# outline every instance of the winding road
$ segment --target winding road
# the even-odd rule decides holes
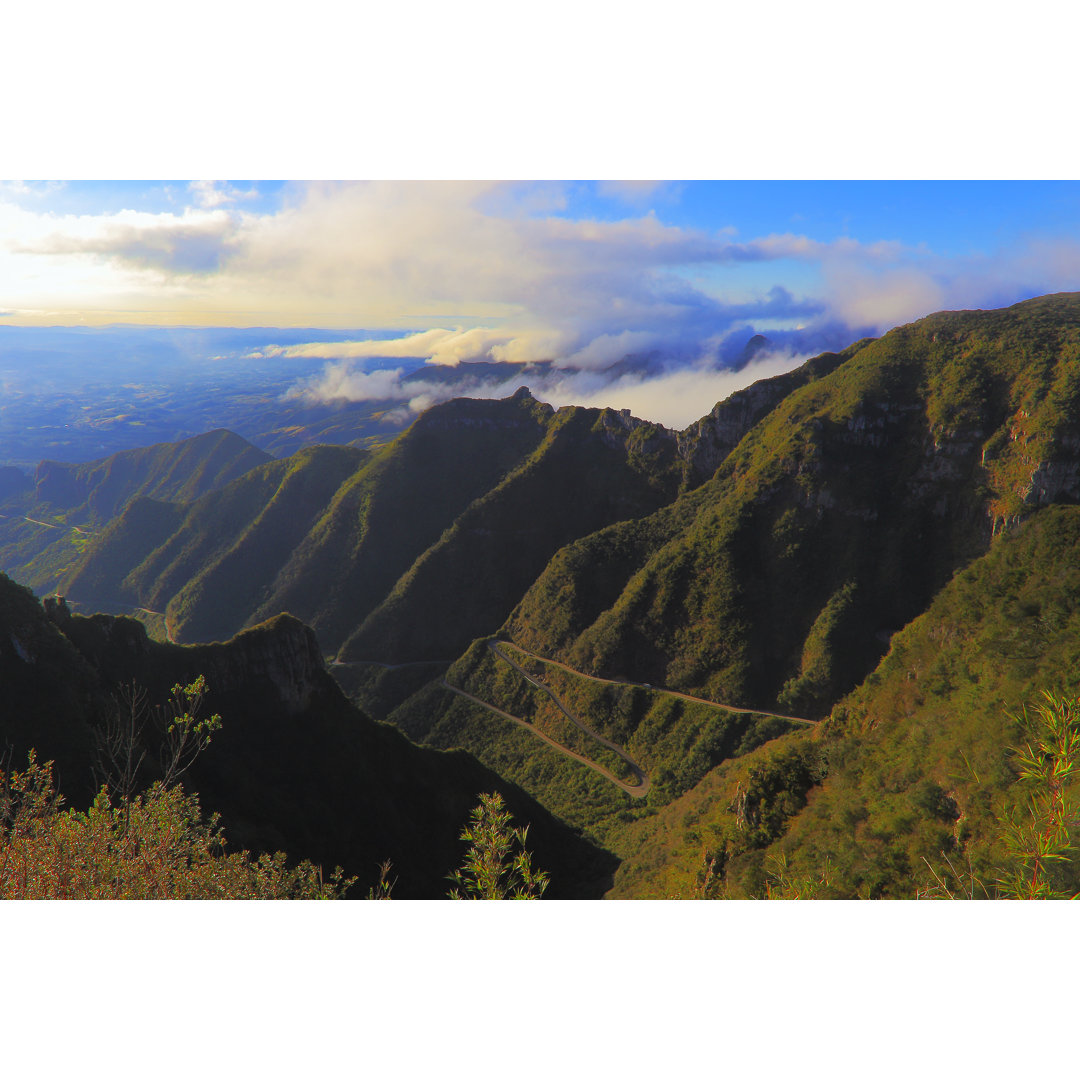
[[[498,647],[498,642],[488,640],[488,647],[495,655],[511,665],[530,683],[548,695],[564,716],[590,738],[613,752],[624,761],[637,778],[638,782],[634,787],[635,792],[650,787],[650,781],[643,769],[628,755],[624,749],[597,733],[568,711],[564,704],[554,691],[544,682],[531,674]]]
[[[92,535],[92,531],[84,527],[68,524],[57,524],[45,522],[25,515],[15,515],[15,517],[42,526],[54,529],[66,529],[74,531],[83,535]],[[0,514],[0,518],[11,519],[13,515]]]
[[[538,729],[533,723],[513,715],[450,683],[444,678],[439,681],[441,686],[524,728],[560,752],[595,770],[633,798],[645,797],[651,785],[650,778],[625,750],[590,728],[568,710],[553,689],[542,680],[525,669],[499,646],[512,648],[535,661],[560,668],[572,675],[603,684],[630,687],[668,695],[728,712],[774,718],[789,722],[814,727],[819,721],[759,709],[724,704],[677,691],[622,679],[613,679],[587,674],[554,659],[542,656],[511,642],[494,638],[487,641],[487,646],[495,656],[512,666],[528,683],[548,695],[563,715],[588,737],[618,755],[635,774],[639,783],[631,785],[619,779],[602,766],[558,742]],[[381,664],[387,668],[406,666]]]
[[[452,685],[443,678],[440,683],[445,689],[461,696],[513,723],[525,729],[549,745],[554,749],[599,773],[633,798],[644,798],[652,784],[647,775],[636,766],[632,765],[640,780],[639,784],[631,785],[621,780],[605,768],[588,758],[571,750],[547,735],[530,722],[506,712],[466,691]]]
[[[585,673],[556,660],[536,654],[515,643],[495,639],[487,644],[502,657],[518,668],[509,657],[495,649],[496,644],[508,645],[535,660],[563,669],[569,673],[598,683],[638,688],[657,693],[661,693],[735,713],[757,715],[775,718],[808,726],[818,726],[819,721],[772,712],[758,708],[740,707],[716,702],[677,691],[622,679],[605,678]]]

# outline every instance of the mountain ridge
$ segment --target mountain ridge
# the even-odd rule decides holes
[[[991,715],[1006,685],[1011,708],[1041,680],[1071,687],[1073,587],[1068,562],[1080,492],[1080,294],[1059,294],[992,311],[940,312],[739,391],[680,433],[620,412],[544,405],[523,388],[503,401],[457,400],[432,408],[391,445],[369,451],[323,449],[262,465],[188,504],[135,500],[94,539],[65,583],[76,600],[109,595],[162,612],[181,637],[225,636],[286,609],[313,627],[295,647],[337,654],[359,700],[379,700],[379,715],[433,748],[465,750],[622,862],[615,890],[696,887],[690,849],[704,837],[729,895],[760,895],[769,858],[783,856],[811,876],[835,856],[837,895],[907,895],[924,859],[969,850],[988,867],[994,858],[992,803],[1009,789],[1007,724]],[[562,734],[579,752],[586,727],[640,763],[652,785],[639,800],[504,717]],[[543,676],[566,708],[560,717],[545,689],[485,646],[494,637],[567,666]],[[821,721],[812,733],[724,718],[708,702]],[[948,781],[966,738],[978,752],[982,785]],[[919,712],[934,695],[948,697],[957,719]],[[998,665],[950,649],[966,633]],[[1003,652],[995,642],[1019,627],[1027,644]],[[672,870],[642,875],[645,848]],[[608,749],[592,747],[595,763],[620,776]],[[826,820],[828,806],[842,808],[843,836]],[[939,756],[922,761],[913,747],[920,740]]]

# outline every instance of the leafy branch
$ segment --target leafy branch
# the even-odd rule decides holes
[[[511,816],[500,793],[481,794],[479,804],[471,813],[469,822],[460,837],[470,845],[461,868],[450,875],[453,887],[449,895],[451,899],[539,899],[549,884],[549,874],[532,868],[531,855],[525,848],[528,826],[514,828]]]

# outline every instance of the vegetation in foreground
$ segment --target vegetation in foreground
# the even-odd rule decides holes
[[[86,812],[62,808],[63,798],[55,791],[51,763],[39,764],[31,753],[26,769],[6,772],[0,780],[0,899],[139,899],[341,899],[356,879],[345,879],[339,870],[325,881],[321,869],[306,860],[292,867],[282,852],[252,856],[246,851],[228,852],[217,816],[204,817],[197,796],[161,782],[117,805],[105,786]]]
[[[450,876],[453,886],[449,894],[451,899],[493,900],[498,899],[540,899],[550,883],[550,875],[533,867],[531,854],[525,846],[529,825],[515,827],[499,793],[482,794],[480,802],[473,812],[461,838],[470,845],[462,866]]]

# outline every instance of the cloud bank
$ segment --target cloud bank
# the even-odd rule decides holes
[[[554,364],[474,363],[407,370],[403,367],[384,367],[369,371],[359,365],[377,355],[374,349],[392,342],[346,343],[355,347],[366,345],[363,357],[328,363],[320,375],[300,381],[286,396],[312,403],[330,403],[363,401],[386,403],[392,418],[402,423],[435,404],[457,397],[503,398],[527,384],[534,396],[555,406],[579,405],[631,410],[632,414],[681,430],[709,411],[715,403],[753,382],[789,371],[808,356],[781,349],[766,349],[738,368],[722,367],[706,357],[684,366],[666,366],[646,357],[601,368],[574,368]],[[312,345],[280,350],[294,356],[322,355],[308,351]],[[412,357],[417,350],[408,344],[422,336],[401,340],[401,355]],[[321,346],[323,353],[334,347]]]
[[[608,201],[609,215],[568,217],[568,187],[557,184],[387,182],[290,185],[273,209],[255,212],[256,189],[194,180],[183,193],[190,204],[172,212],[51,213],[21,188],[0,196],[0,283],[5,309],[57,323],[78,303],[81,320],[248,326],[388,327],[381,340],[280,345],[269,339],[257,355],[327,359],[322,377],[297,388],[297,394],[328,399],[430,401],[451,387],[496,393],[503,385],[489,373],[480,381],[472,363],[542,366],[522,380],[508,374],[505,385],[538,379],[537,396],[612,404],[678,425],[710,408],[743,363],[742,349],[754,333],[768,336],[776,365],[836,347],[945,307],[997,306],[1044,292],[1080,288],[1080,244],[1060,237],[1030,237],[1012,248],[956,257],[880,238],[823,240],[788,230],[741,238],[732,227],[702,228],[665,222],[679,186],[649,182],[597,184],[595,190]],[[397,362],[408,360],[457,373],[423,381]]]

